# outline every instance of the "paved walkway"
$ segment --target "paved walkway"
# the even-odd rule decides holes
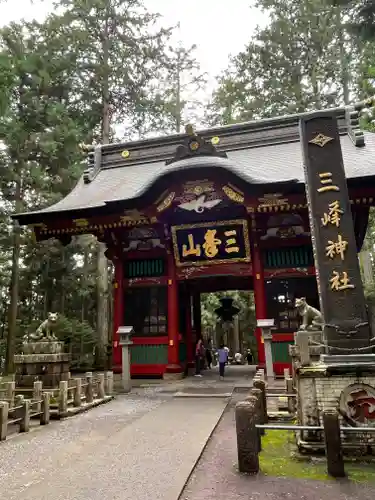
[[[220,418],[226,404],[225,399],[140,398],[136,396],[122,396],[109,404],[96,408],[85,414],[39,428],[28,434],[19,435],[0,444],[0,500],[11,500],[176,500],[215,426]]]
[[[232,401],[216,429],[179,500],[278,500],[282,499],[297,500],[373,500],[375,495],[374,485],[357,485],[344,480],[321,482],[316,480],[294,479],[279,477],[268,477],[261,474],[256,477],[237,473],[237,450],[235,430],[234,405],[235,401]],[[237,400],[241,399],[241,395],[237,395]]]

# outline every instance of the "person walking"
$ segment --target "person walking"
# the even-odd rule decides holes
[[[224,379],[225,371],[225,366],[227,362],[228,358],[227,350],[225,349],[224,344],[221,344],[219,349],[218,352],[219,372],[220,378],[222,380]]]
[[[248,365],[251,365],[253,361],[253,357],[251,349],[248,349],[247,352],[246,357]]]
[[[202,359],[204,359],[204,349],[203,340],[201,336],[200,336],[197,341],[195,349],[195,371],[196,369],[195,376],[198,377],[202,377],[201,371]]]

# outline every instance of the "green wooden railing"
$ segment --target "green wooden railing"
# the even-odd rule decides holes
[[[150,345],[142,344],[133,344],[130,349],[131,357],[131,363],[140,365],[141,364],[148,365],[167,364],[168,360],[167,350],[168,346],[165,344],[154,344]]]
[[[165,261],[162,259],[150,259],[142,260],[138,259],[136,260],[132,260],[126,261],[125,266],[125,277],[131,279],[131,278],[150,277],[155,277],[164,276],[166,271],[165,267]]]
[[[264,262],[265,268],[280,268],[303,267],[309,267],[314,265],[314,260],[312,248],[311,246],[305,246],[301,247],[292,247],[264,250]]]

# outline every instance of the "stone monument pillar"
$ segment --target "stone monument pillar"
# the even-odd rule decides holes
[[[119,339],[119,343],[122,349],[122,392],[131,392],[131,374],[130,370],[131,364],[130,347],[133,343],[130,336],[134,333],[133,326],[120,326],[117,331]]]
[[[323,412],[334,411],[340,413],[340,426],[375,426],[375,356],[370,341],[371,335],[366,311],[363,287],[360,274],[352,215],[344,169],[337,120],[332,112],[324,113],[312,113],[301,119],[300,128],[301,141],[304,157],[305,180],[317,280],[322,318],[323,341],[319,343],[318,336],[309,340],[300,333],[296,336],[296,345],[292,347],[294,379],[297,393],[298,420],[301,425],[323,425]],[[344,433],[342,441],[344,449],[365,453],[372,445],[372,434]],[[305,449],[325,449],[322,434],[312,431],[303,431],[298,438],[299,447]],[[311,345],[323,345],[325,352],[317,361],[317,356],[311,356]],[[309,312],[316,315],[317,310]]]
[[[329,354],[343,354],[343,349],[352,354],[354,348],[362,348],[369,345],[370,333],[357,253],[353,221],[344,168],[337,119],[326,113],[314,113],[301,120],[300,128],[304,159],[306,193],[308,204],[316,273],[320,300],[320,308],[324,320],[323,335]]]

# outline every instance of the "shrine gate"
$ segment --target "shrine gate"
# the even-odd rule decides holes
[[[187,133],[131,142],[98,146],[88,153],[88,167],[71,193],[55,205],[39,211],[15,215],[20,224],[32,226],[38,241],[54,237],[68,245],[74,235],[93,234],[107,246],[107,257],[113,262],[115,270],[114,295],[114,331],[108,334],[113,347],[113,369],[121,372],[121,353],[116,332],[120,325],[133,325],[135,332],[131,354],[131,372],[133,376],[162,376],[166,373],[183,373],[194,361],[194,337],[201,332],[200,293],[224,290],[254,290],[256,319],[274,318],[273,353],[276,373],[280,375],[290,362],[288,348],[301,321],[293,307],[295,297],[304,297],[311,306],[319,307],[305,191],[299,132],[300,114],[204,130],[197,134],[188,126]],[[355,228],[357,251],[361,248],[368,222],[369,210],[375,199],[375,135],[359,130],[357,111],[341,108],[333,110],[339,121],[341,142]],[[265,361],[261,332],[256,329],[258,364],[263,366]]]

